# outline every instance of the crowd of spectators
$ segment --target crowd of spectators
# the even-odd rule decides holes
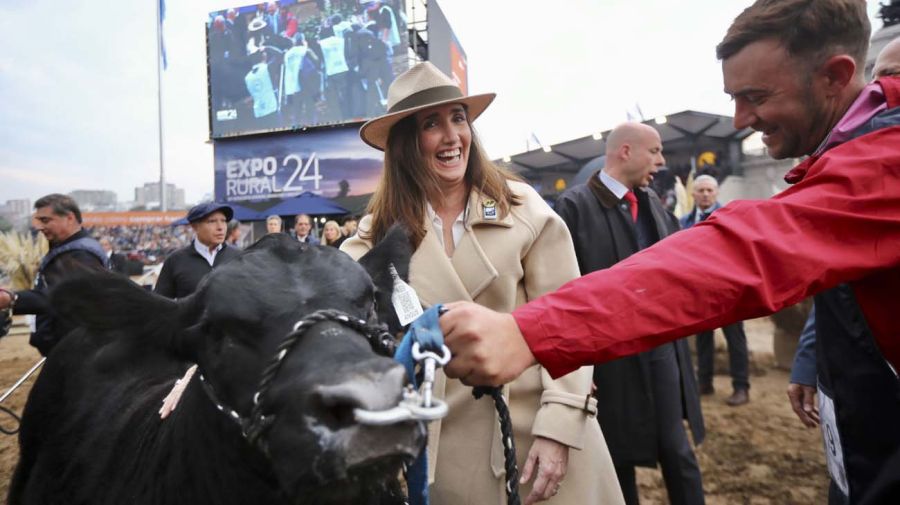
[[[86,229],[97,240],[106,237],[111,241],[114,251],[123,254],[131,261],[139,261],[146,265],[152,265],[160,263],[173,251],[189,243],[193,235],[189,226],[147,225],[145,226],[100,226]]]

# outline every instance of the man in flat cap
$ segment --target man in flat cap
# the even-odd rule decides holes
[[[192,294],[203,277],[216,267],[239,254],[238,249],[228,246],[225,242],[228,221],[233,218],[233,211],[228,205],[212,202],[197,204],[187,213],[187,219],[195,233],[195,237],[190,244],[174,252],[165,260],[155,288],[156,293],[171,298],[182,298]]]

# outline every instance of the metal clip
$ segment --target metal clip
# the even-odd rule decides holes
[[[412,357],[417,361],[423,361],[423,381],[421,386],[423,401],[422,405],[426,408],[430,408],[433,401],[433,387],[437,365],[444,366],[449,362],[451,355],[449,348],[444,345],[441,350],[442,354],[439,355],[432,351],[421,351],[419,343],[415,342],[412,347]]]
[[[414,390],[410,385],[403,391],[403,400],[395,407],[381,411],[372,411],[361,409],[354,409],[354,418],[359,424],[380,426],[394,424],[409,421],[433,421],[445,417],[448,411],[446,403],[437,399],[433,399],[433,405],[427,407],[422,405],[420,394]]]
[[[433,421],[446,417],[448,410],[447,404],[441,400],[433,398],[433,390],[436,368],[447,364],[451,357],[451,352],[446,346],[442,346],[440,354],[430,351],[421,351],[419,343],[417,342],[412,345],[411,355],[417,362],[423,362],[423,380],[419,392],[409,384],[403,391],[403,398],[397,406],[383,411],[373,411],[362,409],[353,409],[354,417],[357,422],[364,425],[387,425],[409,421]]]

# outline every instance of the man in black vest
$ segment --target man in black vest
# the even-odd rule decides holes
[[[82,216],[76,202],[69,195],[51,194],[37,200],[34,205],[33,226],[46,237],[50,245],[48,253],[41,261],[33,289],[14,292],[4,289],[0,290],[0,311],[11,307],[14,314],[26,314],[34,316],[30,341],[45,357],[51,350],[73,327],[56,317],[47,296],[50,289],[74,274],[94,269],[105,269],[107,265],[106,255],[99,243],[88,235],[82,228]]]
[[[749,402],[749,353],[742,321],[721,327],[727,343],[729,359],[729,369],[732,379],[733,394],[725,401],[729,406],[739,406]],[[717,198],[719,189],[718,182],[713,176],[703,174],[694,179],[692,187],[692,194],[695,204],[694,209],[680,220],[682,229],[687,229],[707,219],[713,212],[722,207]],[[713,381],[715,344],[713,331],[707,331],[696,334],[698,369],[697,374],[701,395],[710,395],[714,393]],[[715,251],[711,251],[710,259],[715,261]]]
[[[225,243],[227,224],[233,217],[233,211],[229,206],[212,202],[197,204],[188,212],[187,219],[195,233],[195,237],[190,244],[174,252],[165,260],[155,287],[155,293],[171,298],[183,298],[193,293],[202,279],[211,270],[239,254],[239,250]]]
[[[626,503],[633,505],[639,502],[634,469],[636,465],[655,467],[659,461],[671,504],[703,504],[704,500],[700,470],[687,437],[682,420],[686,415],[690,422],[695,442],[699,444],[705,435],[696,386],[686,341],[662,345],[644,353],[595,366],[594,381],[597,388],[598,418],[609,448]],[[625,123],[614,129],[607,139],[607,166],[592,177],[586,184],[573,187],[560,196],[556,208],[572,234],[581,275],[608,268],[676,231],[678,227],[676,219],[665,211],[655,193],[647,189],[654,175],[664,162],[660,137],[652,127],[636,123]]]

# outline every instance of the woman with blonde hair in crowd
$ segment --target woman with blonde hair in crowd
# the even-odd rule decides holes
[[[324,224],[322,238],[323,236],[322,244],[333,247],[339,248],[345,239],[341,229],[337,222],[333,220],[329,220]]]
[[[567,227],[532,188],[488,161],[470,124],[493,101],[494,94],[464,96],[454,82],[426,61],[399,75],[388,91],[388,113],[364,124],[359,133],[366,143],[384,152],[384,172],[355,237],[347,239],[341,249],[357,259],[378,242],[395,222],[406,226],[414,250],[409,269],[409,281],[424,306],[466,300],[506,312],[579,276],[575,255]],[[555,505],[621,504],[623,500],[605,441],[594,417],[597,405],[591,395],[592,367],[585,367],[555,381],[540,367],[535,365],[502,390],[510,408],[522,485],[520,491],[525,504],[546,500]],[[447,417],[429,426],[429,475],[431,501],[434,505],[505,504],[505,470],[498,418],[491,399],[474,400],[471,388],[439,373],[433,390],[450,405]]]

